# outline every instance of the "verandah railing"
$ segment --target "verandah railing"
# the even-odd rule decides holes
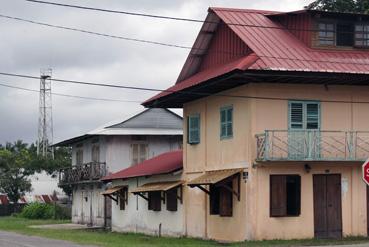
[[[72,184],[83,182],[92,181],[98,180],[103,177],[106,176],[107,172],[106,163],[104,162],[90,162],[80,165],[78,165],[66,168],[60,170],[59,175],[59,185]]]
[[[366,160],[369,156],[369,131],[330,131],[308,130],[266,130],[264,133],[256,135],[257,143],[257,160],[262,161],[310,161],[314,160],[321,161],[329,160],[334,161],[361,161]]]

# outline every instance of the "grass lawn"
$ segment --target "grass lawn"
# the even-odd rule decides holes
[[[107,247],[134,246],[217,246],[224,246],[226,244],[221,244],[211,241],[206,241],[197,239],[185,238],[161,238],[148,236],[140,234],[132,234],[114,233],[102,231],[82,230],[64,230],[44,229],[30,228],[27,226],[34,225],[65,223],[69,221],[42,220],[30,220],[12,217],[0,217],[0,230],[11,231],[28,235],[32,235],[55,239],[66,240],[82,244],[89,244]],[[359,237],[353,237],[340,240],[316,240],[312,239],[302,240],[288,240],[260,241],[249,241],[240,243],[228,244],[226,246],[299,246],[341,244],[350,244],[369,243],[369,238]]]

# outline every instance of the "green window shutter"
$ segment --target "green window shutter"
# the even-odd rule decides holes
[[[229,108],[227,111],[227,135],[228,137],[232,137],[233,135],[233,108]]]
[[[320,104],[318,103],[306,103],[306,129],[320,129]]]
[[[306,101],[290,101],[289,104],[289,129],[320,129],[320,103],[318,102]]]
[[[303,103],[299,102],[289,102],[289,128],[292,129],[302,129],[304,128],[303,119]]]
[[[233,136],[233,107],[231,106],[227,106],[229,107],[224,107],[220,109],[220,137],[223,138],[228,138]]]
[[[198,144],[200,141],[200,115],[198,114],[194,114],[196,115],[189,116],[188,119],[188,143],[191,144]]]

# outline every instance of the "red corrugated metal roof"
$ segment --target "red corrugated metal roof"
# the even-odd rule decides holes
[[[170,94],[193,86],[220,75],[237,69],[289,71],[349,73],[369,74],[369,51],[335,50],[314,49],[309,47],[295,36],[279,23],[273,21],[269,16],[278,12],[250,10],[219,8],[210,8],[209,11],[215,13],[252,51],[252,53],[233,62],[203,71],[179,82],[174,86],[169,88],[167,92],[161,93],[144,102],[143,105]],[[231,23],[238,25],[228,25]],[[243,62],[243,67],[239,65]]]
[[[50,195],[41,195],[43,199],[44,202],[47,203],[51,203],[52,201],[52,199],[48,196]]]
[[[244,70],[257,61],[258,57],[254,54],[240,58],[226,64],[220,65],[200,72],[181,82],[176,84],[165,91],[157,95],[146,101],[147,102],[152,101],[161,97],[171,94],[172,92],[176,92],[189,87],[194,86],[208,80],[235,70]]]
[[[0,195],[0,204],[3,205],[8,205],[9,204],[9,200],[7,195]]]
[[[107,176],[101,179],[103,181],[109,181],[119,179],[124,179],[136,177],[164,174],[176,171],[182,169],[183,165],[183,154],[181,149],[177,151],[173,151],[162,154],[138,164]]]

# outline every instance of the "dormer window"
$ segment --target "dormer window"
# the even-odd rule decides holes
[[[355,46],[362,47],[369,46],[369,24],[359,24],[355,25]]]
[[[335,44],[334,29],[334,24],[332,23],[319,23],[319,36],[318,34],[319,44],[322,45],[333,45]]]
[[[320,46],[326,46],[330,47],[334,46],[341,47],[351,47],[364,48],[369,47],[369,23],[367,24],[351,21],[322,21],[318,23],[317,40],[317,44]]]
[[[354,25],[351,23],[337,23],[336,26],[336,33],[337,38],[336,43],[337,46],[353,46],[354,44]]]

